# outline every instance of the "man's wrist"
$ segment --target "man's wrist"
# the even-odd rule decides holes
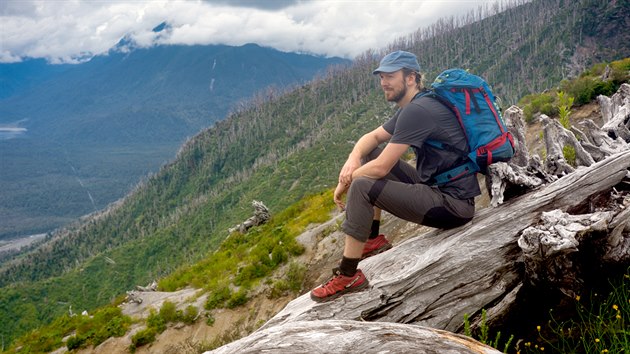
[[[361,158],[362,157],[360,153],[353,151],[348,155],[348,159],[356,159],[360,160]]]

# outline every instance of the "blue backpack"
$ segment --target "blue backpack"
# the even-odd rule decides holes
[[[430,90],[423,94],[437,99],[453,111],[465,133],[469,150],[463,151],[434,140],[428,140],[427,143],[439,149],[448,149],[460,152],[462,156],[467,156],[465,163],[449,170],[438,174],[432,178],[433,184],[440,185],[477,172],[487,174],[487,167],[494,162],[509,161],[514,154],[514,144],[512,135],[507,131],[500,112],[496,105],[494,95],[485,80],[462,69],[450,69],[441,73],[431,85]]]

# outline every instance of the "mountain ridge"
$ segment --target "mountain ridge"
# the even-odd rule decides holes
[[[305,194],[333,187],[338,170],[354,141],[364,132],[383,123],[395,109],[382,99],[377,82],[370,74],[377,62],[376,53],[370,52],[356,59],[352,67],[332,72],[327,76],[284,95],[268,97],[257,105],[247,106],[235,112],[227,119],[189,139],[179,152],[176,159],[151,176],[115,208],[89,219],[71,230],[54,235],[48,246],[23,257],[23,261],[2,270],[3,285],[14,280],[33,287],[31,294],[51,276],[64,286],[64,299],[71,299],[75,307],[95,306],[95,299],[102,303],[137,284],[146,284],[152,277],[169,273],[185,264],[191,264],[216,248],[225,236],[225,230],[248,215],[251,199],[262,199],[273,210],[282,210]],[[395,43],[388,48],[410,49],[438,59],[439,52],[416,51],[423,46],[436,45],[441,42],[436,39],[434,43],[409,42]],[[551,2],[549,11],[574,11],[570,5]],[[470,32],[467,28],[450,34],[456,38]],[[66,310],[60,306],[47,308],[48,314]],[[94,284],[96,288],[81,290],[80,282]],[[58,275],[65,272],[76,278],[71,282]],[[527,75],[527,79],[537,79],[544,83],[549,78]],[[525,22],[531,18],[530,13],[523,11],[521,20]],[[117,265],[107,265],[104,256],[116,261]],[[441,66],[425,66],[428,71],[438,71]],[[103,277],[114,272],[122,276],[111,279]],[[554,72],[566,70],[564,66],[552,68]],[[627,49],[621,48],[616,55],[623,56]],[[504,86],[510,87],[515,81],[506,80]],[[478,25],[482,29],[490,25],[486,22]],[[481,57],[475,60],[482,63],[487,57]],[[21,292],[9,287],[18,297]],[[46,288],[49,295],[53,299],[51,288]]]
[[[0,197],[0,218],[11,221],[0,226],[0,239],[23,234],[47,232],[81,216],[106,207],[110,203],[123,196],[142,178],[172,158],[185,139],[220,120],[231,111],[249,102],[257,91],[265,89],[280,92],[324,73],[329,65],[344,65],[350,61],[334,58],[322,58],[283,52],[251,44],[239,47],[221,46],[171,46],[137,49],[127,53],[113,52],[109,55],[96,57],[84,64],[48,67],[51,72],[36,74],[43,64],[39,60],[22,63],[24,70],[20,72],[18,64],[0,65],[2,82],[11,81],[11,75],[19,79],[32,78],[21,87],[15,87],[13,96],[0,99],[0,125],[12,125],[24,130],[14,138],[0,140],[0,149],[6,169],[0,174],[0,183],[5,191]]]

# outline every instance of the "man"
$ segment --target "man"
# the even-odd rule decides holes
[[[311,298],[318,302],[329,301],[347,293],[361,290],[368,286],[368,281],[358,266],[360,260],[391,248],[389,241],[379,233],[380,214],[382,209],[400,218],[420,224],[440,228],[453,228],[464,224],[471,220],[474,214],[474,197],[481,193],[474,173],[439,186],[432,183],[433,176],[460,164],[464,160],[460,153],[467,150],[466,138],[453,112],[433,97],[419,95],[424,90],[418,62],[414,54],[403,51],[395,51],[385,56],[373,74],[380,76],[380,83],[387,101],[396,103],[400,108],[385,124],[364,135],[358,140],[339,174],[339,181],[334,194],[334,201],[341,208],[346,210],[346,218],[341,227],[346,234],[343,257],[338,268],[333,269],[333,278],[311,291]],[[416,168],[399,159],[411,146],[417,157]],[[428,139],[440,142],[455,149],[440,149],[425,143]],[[347,192],[346,205],[341,199]],[[382,150],[378,145],[388,142]]]

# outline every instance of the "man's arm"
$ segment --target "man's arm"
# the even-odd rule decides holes
[[[358,168],[353,172],[352,177],[353,179],[359,177],[369,177],[375,179],[380,179],[389,173],[395,164],[399,161],[401,157],[408,149],[410,145],[406,144],[390,143],[389,142],[378,157]]]
[[[382,126],[364,135],[358,140],[344,165],[341,170],[339,176],[339,183],[349,185],[352,180],[352,175],[361,165],[361,159],[366,156],[380,144],[387,141],[392,137]]]

